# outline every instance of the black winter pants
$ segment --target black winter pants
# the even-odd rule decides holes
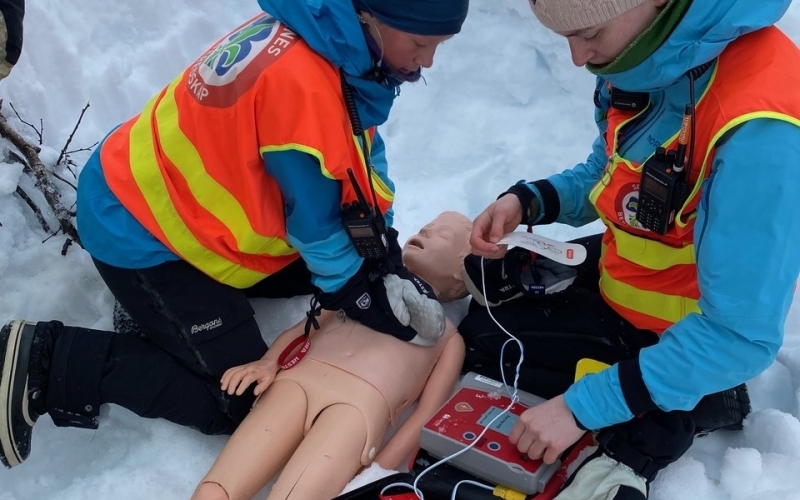
[[[575,240],[587,248],[587,260],[579,267],[576,281],[566,291],[542,297],[524,297],[492,308],[491,312],[498,322],[522,342],[524,349],[524,360],[520,371],[519,388],[548,399],[564,393],[574,380],[577,361],[583,358],[590,358],[609,364],[636,357],[640,349],[658,343],[658,336],[653,331],[637,329],[608,306],[599,293],[598,265],[602,235]],[[653,411],[641,417],[605,430],[601,435],[619,458],[644,476],[654,476],[656,472],[681,456],[691,445],[694,434],[694,425],[687,413]],[[491,318],[485,308],[473,301],[459,328],[468,348],[463,371],[473,371],[501,381],[500,354],[502,346],[509,338]],[[520,352],[517,344],[511,341],[504,350],[502,370],[508,382],[513,381]]]
[[[215,281],[183,261],[170,262],[150,268],[134,270],[116,268],[95,260],[97,269],[121,306],[136,324],[135,333],[108,332],[65,326],[57,334],[52,356],[46,401],[47,409],[56,424],[62,426],[96,427],[99,404],[116,403],[146,418],[163,418],[208,434],[231,433],[249,411],[254,395],[229,396],[220,390],[220,377],[228,368],[259,359],[267,350],[247,297],[288,297],[313,293],[309,272],[301,259],[248,290],[239,290]],[[61,328],[61,324],[53,321],[53,328]]]

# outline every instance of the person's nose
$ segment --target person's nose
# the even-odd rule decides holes
[[[595,52],[587,42],[579,37],[574,36],[568,37],[568,41],[571,55],[574,65],[581,67],[587,64],[594,56]]]
[[[415,59],[415,63],[424,68],[430,68],[433,64],[434,56],[436,47],[432,47],[428,48],[425,48],[419,51]]]

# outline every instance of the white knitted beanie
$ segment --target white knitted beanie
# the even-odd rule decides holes
[[[584,29],[601,24],[618,16],[638,6],[648,0],[530,0],[533,11],[540,22],[548,28],[557,32],[566,32]]]

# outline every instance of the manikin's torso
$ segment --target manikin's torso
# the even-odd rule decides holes
[[[336,367],[352,374],[374,386],[386,399],[391,409],[393,418],[419,397],[435,364],[447,341],[456,331],[454,326],[448,321],[445,333],[434,346],[428,347],[417,346],[399,340],[389,335],[377,332],[348,318],[334,318],[322,325],[320,330],[312,334],[311,346],[307,357]]]

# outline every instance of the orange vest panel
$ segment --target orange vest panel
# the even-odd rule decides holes
[[[342,181],[342,203],[356,200],[347,172],[351,167],[363,192],[370,193],[362,142],[353,135],[342,95],[338,69],[312,50],[291,30],[263,12],[221,39],[148,103],[142,113],[126,122],[107,138],[100,153],[104,174],[113,193],[142,225],[180,257],[218,281],[240,288],[249,287],[298,258],[297,251],[287,242],[283,198],[275,180],[266,173],[262,155],[273,151],[296,150],[316,157],[324,176]],[[391,205],[393,193],[373,174],[380,209],[385,213]]]
[[[775,27],[769,27],[742,37],[730,44],[720,56],[714,68],[709,85],[697,103],[694,122],[695,143],[689,187],[689,197],[666,234],[662,236],[641,227],[635,217],[642,166],[617,154],[619,131],[638,114],[609,109],[606,139],[609,164],[589,196],[607,228],[603,238],[603,249],[600,264],[600,289],[608,303],[620,314],[638,328],[661,332],[688,314],[700,312],[697,303],[700,297],[695,259],[694,232],[696,213],[702,183],[711,173],[715,144],[726,132],[752,119],[767,118],[796,122],[800,114],[800,102],[795,96],[800,84],[800,53],[794,43]],[[668,150],[676,147],[678,130],[664,146]]]

